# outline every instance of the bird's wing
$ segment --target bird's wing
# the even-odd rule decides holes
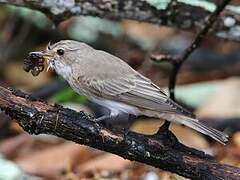
[[[104,98],[122,102],[131,105],[141,108],[154,111],[165,112],[172,112],[182,114],[188,116],[193,116],[192,113],[186,110],[177,104],[173,101],[162,91],[161,91],[159,87],[154,84],[148,79],[138,73],[135,73],[130,75],[122,77],[118,77],[113,79],[98,80],[93,78],[83,79],[78,83],[81,83],[87,91],[91,93],[90,96],[102,97]]]

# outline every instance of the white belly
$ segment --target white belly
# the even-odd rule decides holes
[[[93,101],[98,104],[103,106],[107,108],[111,111],[111,116],[117,116],[117,115],[122,113],[131,114],[137,116],[141,115],[140,114],[140,110],[136,107],[132,106],[119,102],[109,100],[97,99],[93,98],[95,99],[90,99]]]

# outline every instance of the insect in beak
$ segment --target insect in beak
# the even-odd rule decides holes
[[[46,51],[42,51],[40,52],[34,52],[34,55],[39,57],[40,60],[40,58],[47,62],[47,73],[51,67],[52,70],[53,68],[54,70],[54,63],[55,65],[54,61],[53,57],[54,58],[52,54]]]

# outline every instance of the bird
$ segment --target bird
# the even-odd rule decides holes
[[[184,125],[210,137],[222,144],[226,144],[228,140],[228,135],[222,132],[208,126],[199,121],[193,114],[171,99],[167,95],[160,87],[155,84],[148,78],[138,72],[131,67],[123,60],[102,50],[97,50],[85,43],[72,40],[61,40],[52,45],[48,44],[45,50],[41,51],[43,57],[47,60],[48,68],[55,70],[57,74],[63,77],[74,91],[79,94],[85,96],[89,99],[109,109],[110,113],[107,115],[97,118],[96,121],[100,121],[108,117],[113,119],[121,113],[138,116],[144,116],[157,118]]]

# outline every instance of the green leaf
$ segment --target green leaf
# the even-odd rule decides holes
[[[86,98],[83,96],[81,96],[75,92],[70,88],[68,87],[69,88],[64,88],[64,89],[58,92],[52,96],[51,101],[53,101],[57,103],[72,102],[76,102],[82,104],[84,104],[86,102]]]

